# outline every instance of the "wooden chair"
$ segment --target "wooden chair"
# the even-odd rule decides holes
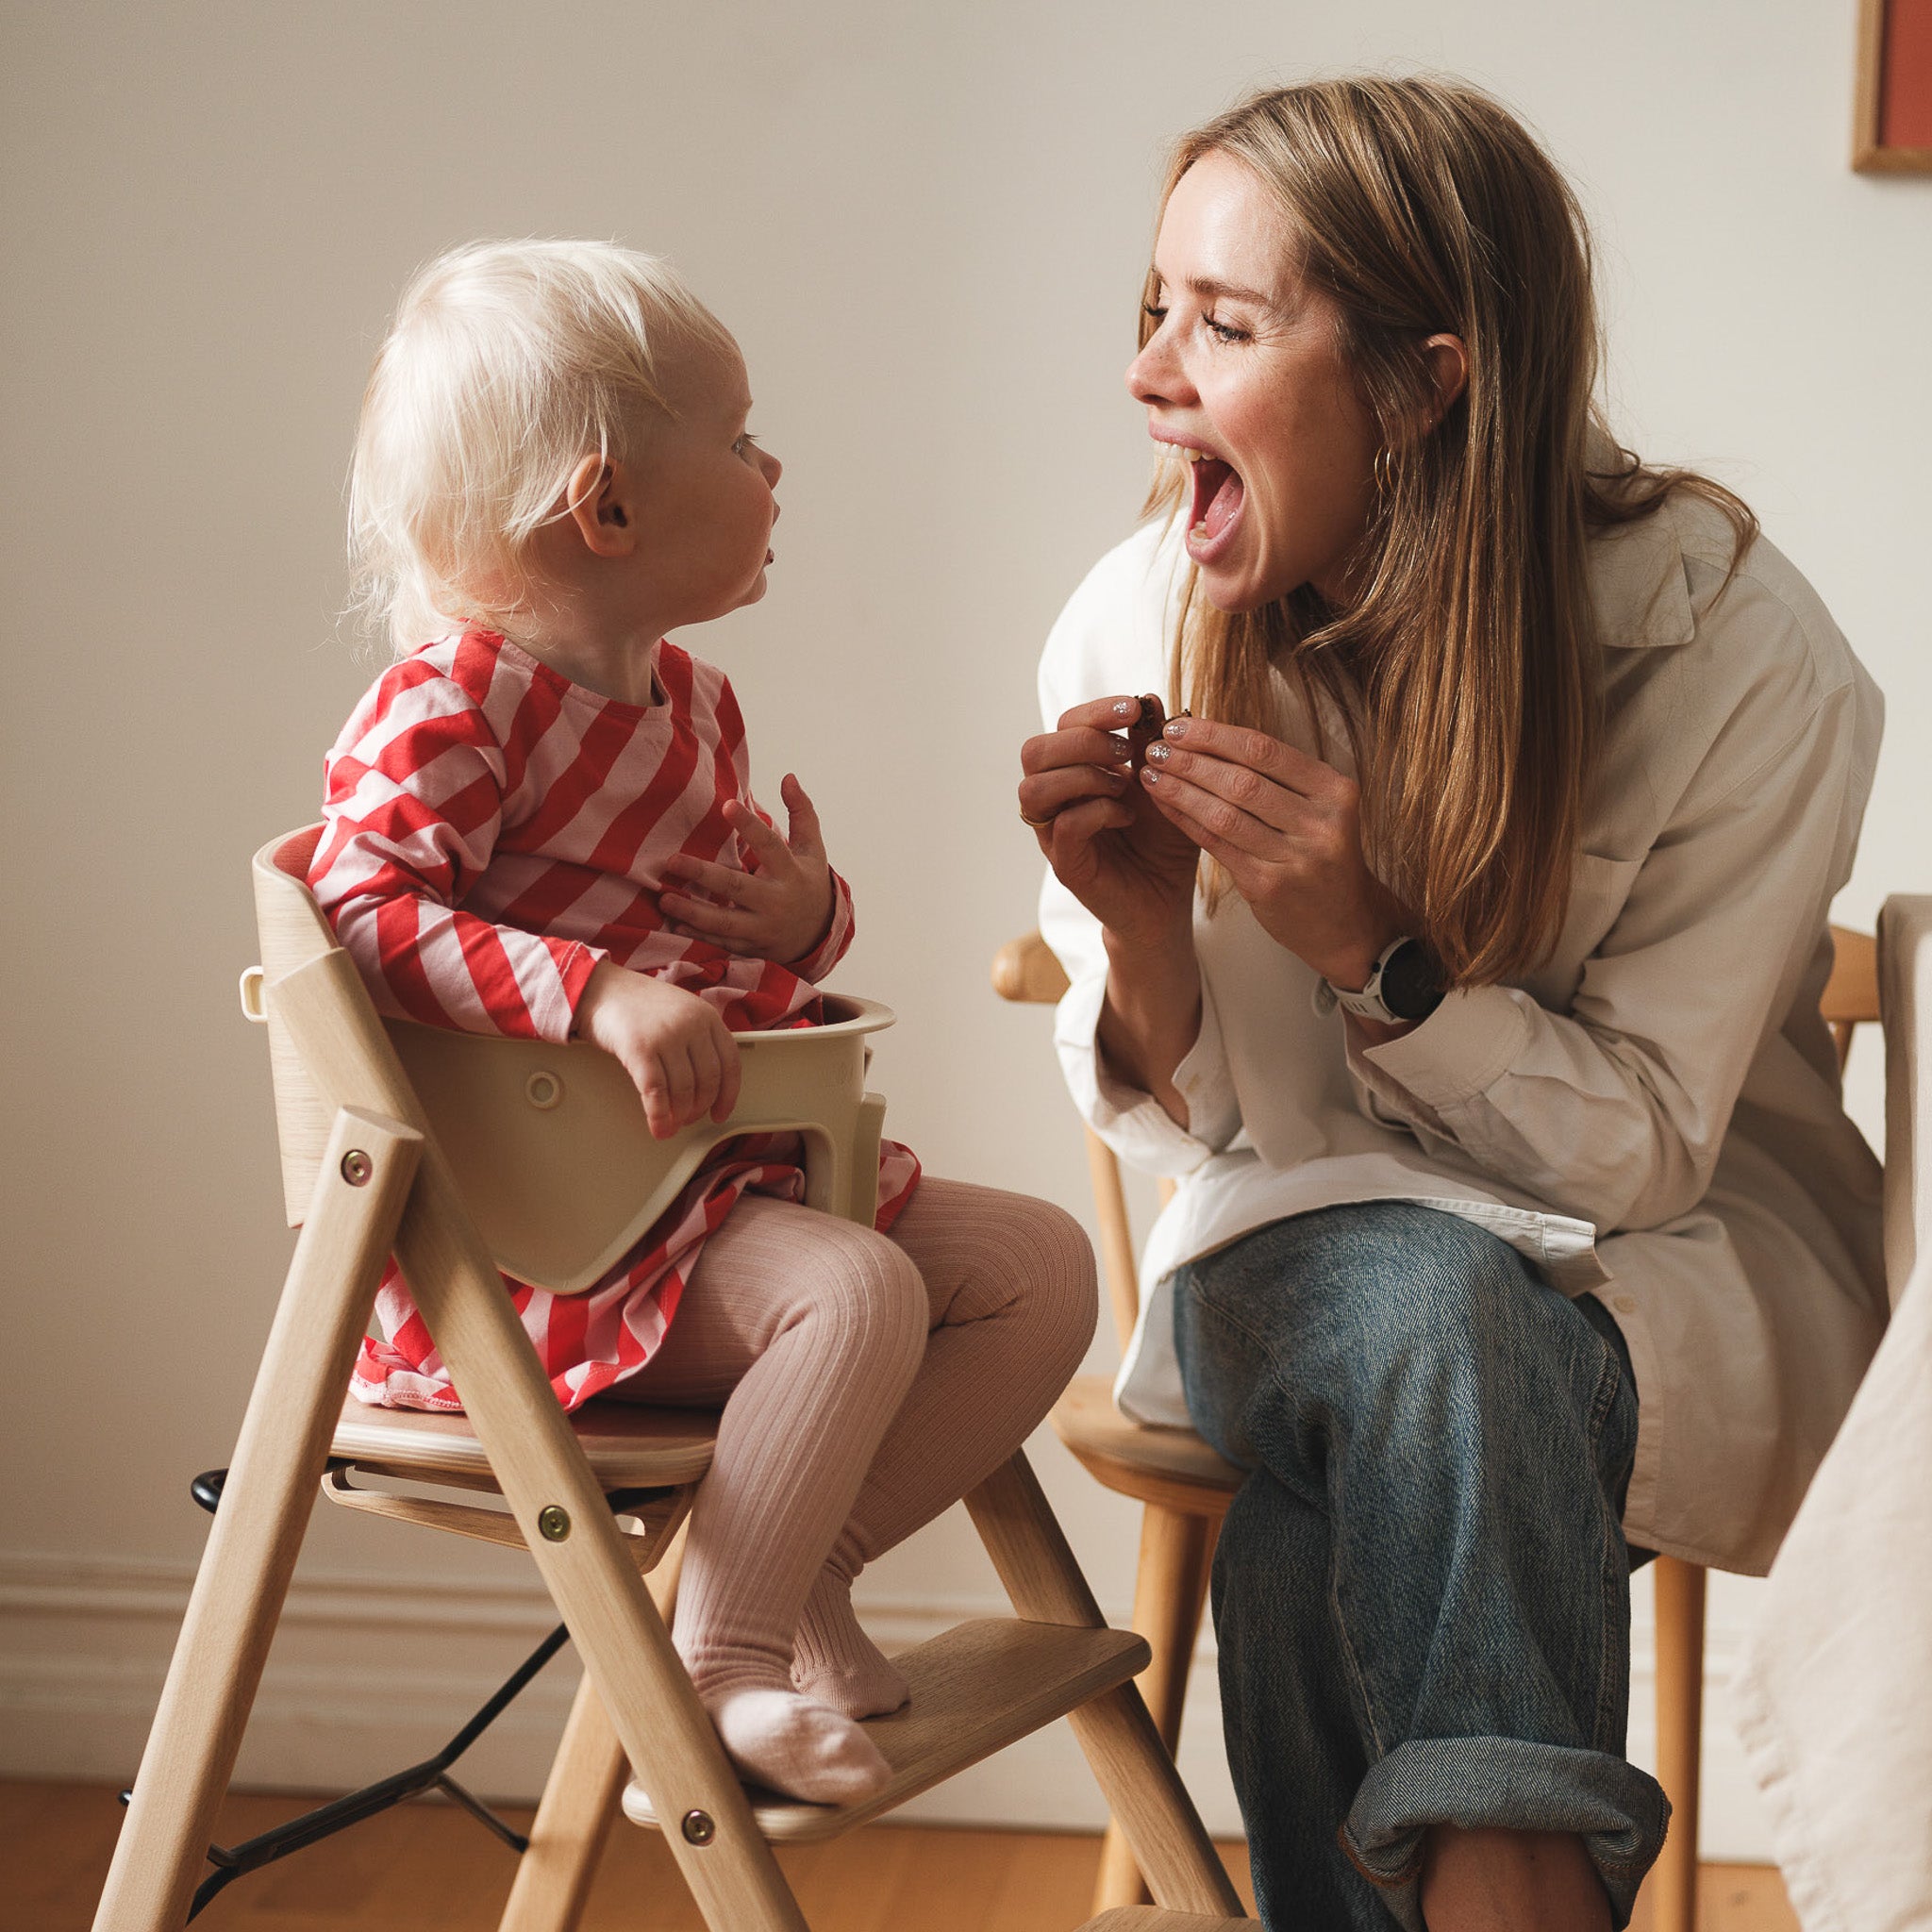
[[[630,1817],[662,1830],[711,1932],[806,1932],[771,1845],[824,1839],[862,1823],[1062,1714],[1071,1724],[1165,1911],[1108,1920],[1104,1932],[1237,1932],[1248,1923],[1132,1681],[1148,1656],[1141,1639],[1107,1628],[1024,1457],[1017,1456],[966,1501],[1018,1616],[965,1624],[898,1659],[914,1691],[907,1709],[868,1727],[895,1774],[885,1792],[845,1807],[798,1804],[740,1786],[667,1635],[678,1527],[712,1451],[709,1418],[592,1404],[567,1419],[502,1288],[499,1265],[562,1293],[583,1288],[647,1225],[715,1141],[741,1131],[792,1129],[806,1136],[808,1200],[870,1223],[882,1103],[863,1091],[866,1036],[891,1021],[883,1008],[852,1001],[824,1028],[742,1036],[743,1094],[732,1122],[653,1142],[623,1069],[595,1048],[480,1039],[382,1022],[303,881],[319,827],[265,846],[254,862],[263,966],[244,978],[244,1006],[268,1024],[288,1208],[299,1239],[97,1914],[96,1932],[174,1932],[191,1915],[210,1834],[318,1487],[354,1507],[528,1549],[585,1663],[585,1674],[503,1923],[517,1932],[568,1932],[576,1923],[619,1790]],[[386,1257],[392,1251],[467,1407],[462,1417],[343,1407],[343,1393]],[[426,1498],[358,1484],[364,1473],[440,1490]]]
[[[1055,1429],[1071,1452],[1103,1486],[1141,1502],[1143,1511],[1132,1626],[1148,1640],[1152,1657],[1139,1682],[1165,1746],[1175,1749],[1218,1526],[1242,1474],[1190,1430],[1142,1427],[1119,1414],[1107,1379],[1085,1375],[1076,1379],[1052,1413]],[[1655,1904],[1654,1932],[1695,1932],[1706,1571],[1677,1558],[1659,1557],[1655,1563],[1658,1778],[1674,1807],[1673,1828],[1647,1883]],[[1139,1314],[1138,1274],[1117,1157],[1090,1129],[1086,1135],[1105,1277],[1123,1348]],[[1869,936],[1834,927],[1836,958],[1820,1009],[1832,1029],[1842,1071],[1857,1024],[1879,1019],[1875,943]],[[992,985],[1003,999],[1024,1003],[1054,1003],[1068,988],[1065,973],[1037,931],[1004,946],[992,961]],[[1095,1912],[1141,1902],[1148,1895],[1126,1837],[1116,1823],[1108,1827],[1094,1901]]]

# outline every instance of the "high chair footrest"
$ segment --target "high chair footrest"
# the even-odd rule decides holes
[[[965,1623],[892,1659],[910,1686],[910,1700],[899,1712],[865,1723],[865,1731],[893,1768],[893,1777],[879,1793],[852,1805],[837,1807],[806,1803],[748,1787],[758,1827],[769,1841],[786,1843],[822,1841],[862,1824],[1140,1674],[1151,1658],[1147,1643],[1134,1632],[991,1619]],[[634,1781],[625,1792],[624,1810],[638,1824],[657,1825],[646,1792]]]
[[[1167,1910],[1153,1906],[1117,1907],[1077,1928],[1077,1932],[1260,1932],[1260,1921],[1244,1918],[1223,1918]]]

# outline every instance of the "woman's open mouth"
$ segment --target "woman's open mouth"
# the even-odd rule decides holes
[[[1240,522],[1244,501],[1243,480],[1230,464],[1207,453],[1184,448],[1182,452],[1191,468],[1191,494],[1186,547],[1191,558],[1197,565],[1211,564],[1225,551]]]

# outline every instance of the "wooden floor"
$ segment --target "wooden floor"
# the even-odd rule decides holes
[[[1086,1919],[1099,1846],[1095,1838],[880,1825],[834,1842],[779,1854],[814,1932],[1070,1932]],[[194,1924],[200,1932],[492,1932],[510,1881],[513,1855],[454,1807],[424,1804],[402,1807],[237,1881]],[[0,1923],[30,1932],[88,1932],[122,1813],[110,1788],[0,1782]],[[606,1855],[582,1932],[705,1932],[658,1836],[619,1824]],[[1707,1866],[1703,1869],[1701,1932],[1799,1932],[1775,1872],[1757,1867]],[[246,1795],[228,1800],[219,1827],[224,1843],[246,1839],[303,1808],[301,1800]],[[1252,1910],[1242,1847],[1229,1843],[1222,1854]],[[1649,1917],[1641,1900],[1635,1932],[1646,1932]]]

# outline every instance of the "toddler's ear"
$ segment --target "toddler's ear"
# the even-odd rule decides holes
[[[628,555],[634,547],[637,520],[633,504],[631,479],[622,460],[588,455],[571,475],[566,500],[569,517],[593,555],[611,557]]]

